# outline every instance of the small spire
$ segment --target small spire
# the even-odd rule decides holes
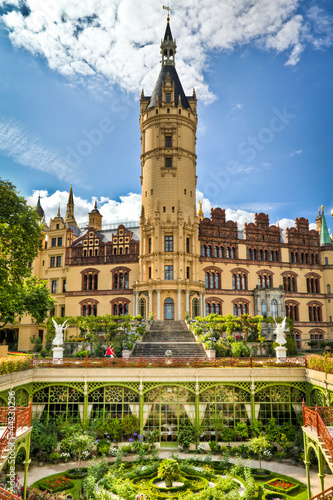
[[[66,224],[71,226],[78,227],[75,219],[74,212],[74,198],[73,194],[72,183],[71,185],[67,204],[67,208],[66,212],[65,221]]]
[[[199,223],[200,222],[202,221],[204,217],[204,213],[202,207],[202,202],[203,201],[199,200],[199,209],[197,214],[199,219]]]
[[[95,204],[94,208],[97,209],[97,197],[95,200]]]
[[[37,203],[36,208],[38,215],[42,220],[45,216],[44,211],[42,207],[40,201],[40,194],[39,194]]]
[[[57,217],[61,217],[60,210],[60,204],[59,202]]]
[[[322,206],[321,224],[320,233],[320,242],[321,246],[332,245],[332,242],[329,233],[328,229],[324,212],[324,207]]]

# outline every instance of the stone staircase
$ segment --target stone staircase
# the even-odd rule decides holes
[[[150,330],[144,337],[144,341],[136,345],[131,357],[141,357],[148,358],[165,357],[166,350],[172,350],[172,358],[181,358],[192,359],[196,357],[199,359],[205,359],[206,355],[203,347],[196,342],[194,336],[187,328],[184,321],[154,321]]]

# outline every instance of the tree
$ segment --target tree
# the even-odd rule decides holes
[[[55,301],[51,297],[46,285],[48,283],[31,276],[31,264],[36,257],[41,246],[42,236],[42,231],[37,211],[27,205],[26,200],[17,193],[14,186],[8,181],[0,180],[0,305],[0,327],[15,323],[16,318],[21,317],[27,312],[39,323],[45,320],[48,312],[53,306]]]
[[[259,470],[261,470],[261,458],[262,454],[270,445],[266,437],[264,436],[258,436],[260,437],[255,437],[251,439],[248,443],[249,448],[256,454],[258,455],[259,461]]]
[[[75,434],[74,434],[71,440],[70,447],[72,453],[76,453],[78,456],[78,470],[80,470],[81,462],[81,456],[82,452],[86,450],[90,452],[92,450],[93,444],[93,438],[87,434],[79,433]]]

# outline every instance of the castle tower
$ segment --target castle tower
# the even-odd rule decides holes
[[[196,212],[196,149],[197,103],[194,90],[192,96],[186,96],[177,73],[175,65],[176,43],[172,36],[169,17],[164,37],[161,42],[162,66],[152,96],[145,96],[143,90],[140,102],[140,120],[142,151],[141,162],[142,207],[140,221],[140,278],[135,287],[134,313],[139,314],[143,303],[148,298],[146,305],[147,312],[154,312],[154,319],[184,319],[186,311],[192,315],[192,304],[197,315],[203,313],[204,295],[204,283],[199,281],[199,261],[198,218]]]
[[[67,226],[72,225],[70,226],[78,227],[76,221],[74,214],[74,198],[73,194],[72,185],[71,184],[68,200],[66,214],[65,218],[65,222]]]
[[[89,214],[89,228],[93,228],[97,230],[97,231],[101,231],[102,229],[102,217],[103,217],[100,213],[97,207],[97,200],[95,200],[95,203],[94,208]]]

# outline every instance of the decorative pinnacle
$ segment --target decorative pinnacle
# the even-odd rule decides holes
[[[167,10],[168,12],[167,19],[167,23],[171,22],[170,21],[170,16],[169,18],[170,10],[171,10],[169,6],[164,6],[163,4],[163,9]]]

